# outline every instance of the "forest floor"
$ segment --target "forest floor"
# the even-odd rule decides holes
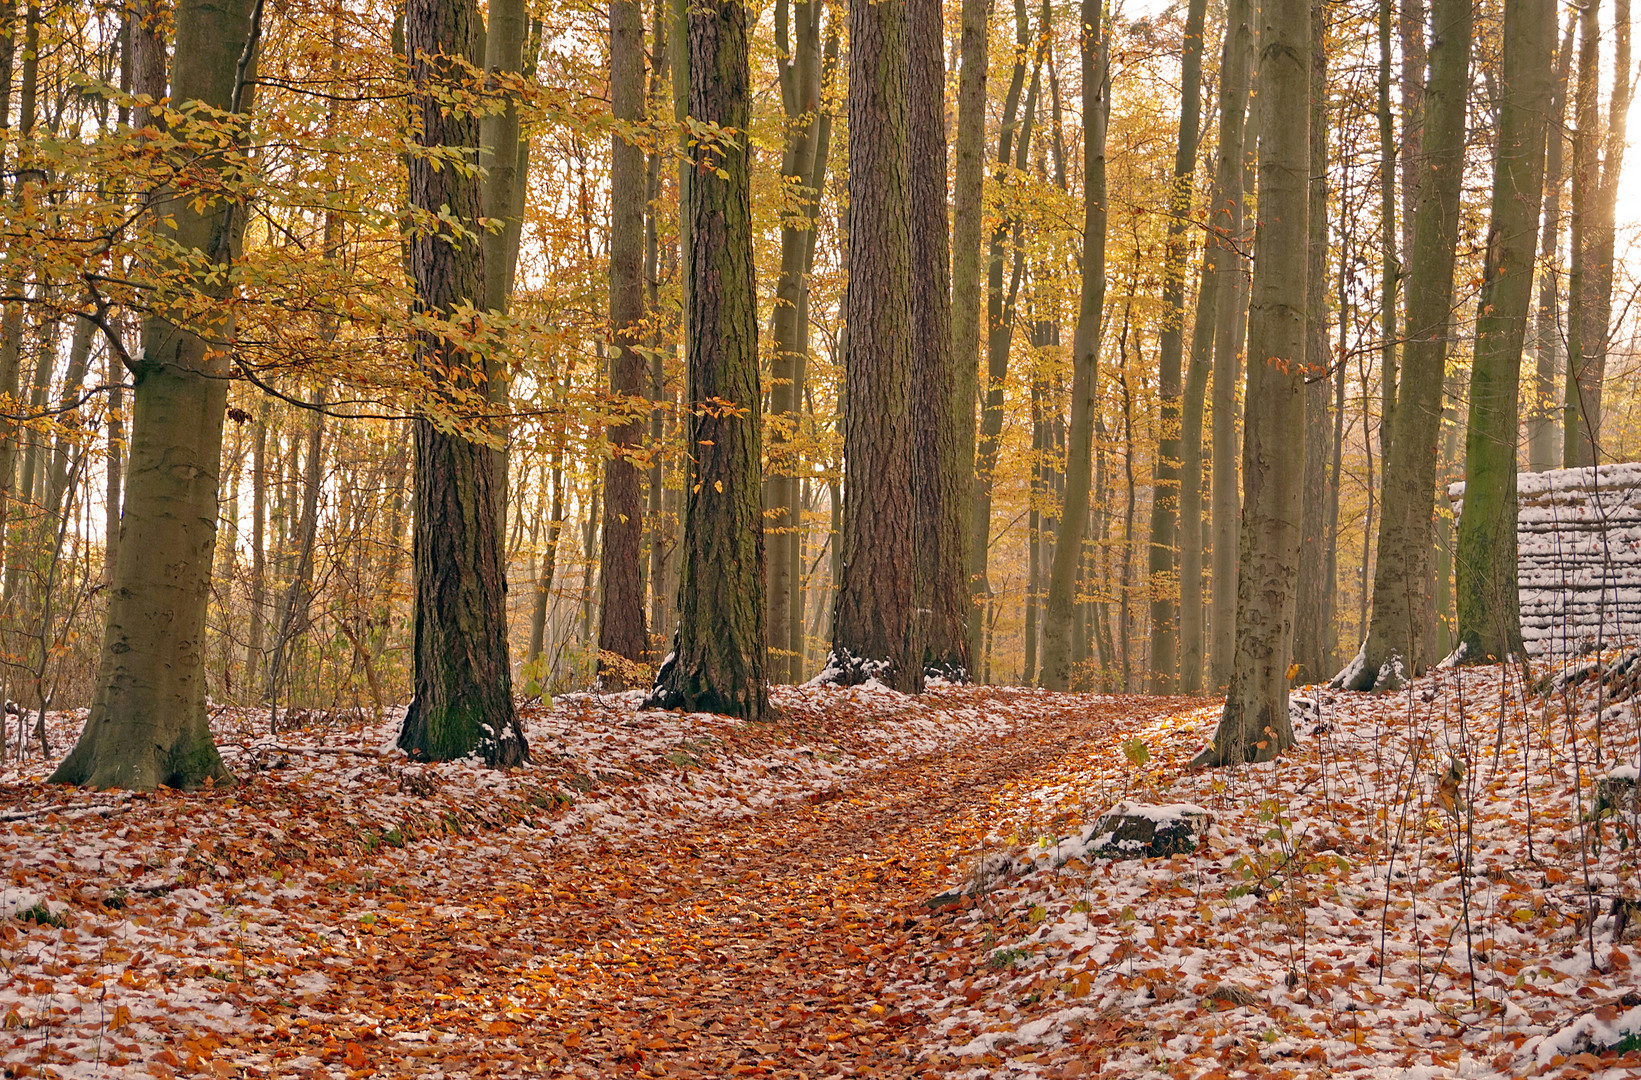
[[[1274,764],[1191,774],[1183,764],[1211,732],[1218,710],[1204,700],[1060,695],[1020,689],[940,687],[915,700],[875,688],[776,690],[783,720],[771,726],[637,710],[634,695],[569,696],[525,714],[535,764],[503,775],[468,762],[415,766],[391,748],[397,720],[293,713],[270,734],[267,714],[222,710],[213,726],[240,784],[215,791],[134,796],[48,788],[37,752],[0,777],[0,1076],[549,1076],[1398,1077],[1641,1076],[1641,943],[1637,844],[1618,850],[1619,821],[1603,821],[1604,846],[1583,818],[1599,778],[1635,761],[1640,723],[1627,702],[1591,701],[1593,683],[1533,698],[1505,668],[1439,672],[1402,693],[1377,697],[1310,691],[1298,709],[1298,744]],[[1206,843],[1191,854],[1113,862],[1084,849],[1094,820],[1120,801],[1199,804],[1215,818]],[[50,741],[60,754],[81,720],[53,715]]]

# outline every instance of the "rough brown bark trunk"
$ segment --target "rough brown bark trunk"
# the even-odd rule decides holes
[[[908,218],[907,107],[907,24],[904,3],[853,0],[850,7],[849,182],[846,396],[844,445],[843,574],[836,596],[831,655],[822,678],[848,685],[874,678],[898,690],[917,693],[923,686],[922,643],[915,618],[912,473],[911,240]]]
[[[963,456],[956,404],[957,372],[953,352],[946,180],[947,162],[944,109],[945,72],[941,47],[945,39],[940,0],[906,0],[909,188],[912,363],[911,406],[914,426],[912,464],[915,576],[914,604],[920,616],[924,644],[920,659],[925,671],[956,682],[969,679],[967,558],[963,514],[971,465]]]
[[[478,752],[491,767],[513,766],[528,760],[527,744],[513,704],[505,611],[505,578],[495,484],[498,478],[489,448],[422,414],[411,421],[415,451],[413,552],[416,606],[414,633],[414,694],[397,743],[416,759],[452,760]],[[474,0],[408,0],[406,38],[418,147],[462,149],[476,159],[480,142],[478,116],[441,106],[451,84],[465,79],[464,66],[477,60],[479,17]],[[420,314],[447,319],[458,305],[482,299],[484,285],[483,246],[443,225],[416,229],[409,242],[409,258]],[[444,166],[421,151],[408,155],[410,204],[425,222],[446,213],[474,231],[482,207],[479,176]],[[459,412],[458,398],[484,395],[484,364],[453,337],[423,330],[416,338],[417,365],[447,399],[441,406]]]
[[[722,713],[756,721],[771,716],[765,681],[765,625],[763,507],[759,485],[762,418],[758,378],[757,321],[746,135],[749,110],[748,8],[735,0],[695,0],[688,12],[689,116],[736,133],[733,140],[691,148],[693,179],[688,192],[687,296],[688,446],[693,458],[686,488],[677,635],[672,654],[665,660],[646,706]]]

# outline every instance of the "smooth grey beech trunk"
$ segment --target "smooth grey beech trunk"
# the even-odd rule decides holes
[[[1225,705],[1211,744],[1192,761],[1195,766],[1218,766],[1271,759],[1292,743],[1287,674],[1295,609],[1304,449],[1304,376],[1308,251],[1311,0],[1267,0],[1259,10],[1259,218],[1254,245],[1255,265],[1248,318],[1248,388],[1243,450],[1245,494],[1241,525],[1234,655]]]
[[[1469,662],[1489,662],[1523,649],[1517,579],[1517,461],[1520,365],[1533,284],[1536,231],[1541,207],[1555,35],[1555,5],[1549,0],[1506,0],[1504,15],[1501,85],[1505,88],[1500,109],[1484,279],[1479,301],[1466,442],[1465,489],[1455,558],[1459,647]]]
[[[1568,80],[1578,18],[1577,10],[1570,12],[1557,57],[1547,139],[1535,328],[1533,336],[1535,367],[1532,400],[1527,417],[1529,471],[1546,471],[1557,467],[1560,461],[1559,380],[1563,359],[1559,278],[1563,214],[1565,120]]]
[[[1148,558],[1152,647],[1149,689],[1153,694],[1171,693],[1177,683],[1178,651],[1175,548],[1177,527],[1181,524],[1179,498],[1181,471],[1181,367],[1184,345],[1186,271],[1190,246],[1187,236],[1194,181],[1201,112],[1201,72],[1206,0],[1192,0],[1188,7],[1182,60],[1181,104],[1165,246],[1162,288],[1163,319],[1159,337],[1159,441],[1154,477]]]
[[[212,741],[205,708],[205,622],[218,515],[218,485],[227,388],[228,356],[205,341],[232,338],[231,308],[209,325],[178,325],[160,307],[144,320],[142,354],[129,363],[135,383],[125,507],[91,712],[77,744],[52,775],[52,782],[146,790],[162,785],[185,788],[233,781]],[[186,0],[176,10],[177,38],[172,96],[177,103],[197,101],[221,110],[237,111],[252,68],[257,32],[254,0]],[[233,203],[160,194],[156,229],[181,250],[201,256],[213,267],[231,260],[244,224],[242,208]],[[197,286],[206,296],[226,296],[224,275]],[[225,169],[233,166],[226,155],[203,159]]]
[[[989,0],[961,0],[956,134],[954,152],[952,246],[952,354],[956,380],[953,387],[953,413],[957,426],[957,454],[972,481],[977,439],[976,409],[979,401],[981,244],[985,144]],[[983,569],[976,576],[972,534],[967,551],[970,629],[968,636],[971,665],[976,657],[974,648],[978,635],[977,600],[984,582]]]
[[[1434,661],[1426,631],[1431,563],[1434,555],[1434,505],[1443,389],[1451,325],[1473,25],[1471,0],[1432,0],[1428,82],[1424,96],[1423,159],[1421,163],[1407,291],[1406,332],[1400,385],[1382,470],[1382,493],[1372,598],[1372,612],[1360,665],[1353,665],[1338,684],[1351,690],[1398,689]]]
[[[1102,11],[1097,0],[1083,0],[1080,46],[1084,131],[1084,195],[1083,250],[1078,319],[1073,333],[1071,411],[1066,446],[1065,491],[1061,520],[1050,571],[1044,616],[1041,685],[1050,690],[1070,689],[1076,653],[1074,637],[1081,613],[1077,600],[1089,515],[1094,452],[1094,430],[1099,407],[1098,378],[1102,310],[1104,306],[1108,209],[1106,182],[1106,131],[1109,112],[1109,44],[1105,34]]]
[[[1210,210],[1211,251],[1217,256],[1210,270],[1214,277],[1211,457],[1212,593],[1210,631],[1211,690],[1227,685],[1232,657],[1237,588],[1240,503],[1237,458],[1237,422],[1246,299],[1244,266],[1240,251],[1246,241],[1244,152],[1253,54],[1252,14],[1250,0],[1229,0],[1226,16],[1226,38],[1221,69],[1221,108],[1215,186],[1219,200]]]

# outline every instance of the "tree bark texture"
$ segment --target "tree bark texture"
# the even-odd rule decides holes
[[[1311,0],[1267,0],[1259,10],[1259,214],[1248,320],[1248,387],[1243,457],[1246,490],[1241,528],[1234,660],[1225,705],[1211,744],[1193,763],[1216,766],[1272,759],[1294,741],[1288,709],[1288,677],[1300,540],[1304,442],[1304,371],[1308,249]]]
[[[1078,319],[1073,332],[1071,414],[1067,437],[1064,502],[1051,565],[1044,616],[1041,685],[1050,690],[1070,689],[1075,662],[1074,636],[1081,611],[1077,602],[1089,516],[1095,428],[1099,400],[1098,379],[1102,311],[1104,307],[1108,210],[1106,183],[1106,131],[1109,112],[1108,45],[1099,0],[1085,0],[1081,5],[1080,47],[1084,128],[1084,203],[1083,250]]]
[[[944,107],[945,72],[941,47],[945,39],[940,0],[905,0],[908,35],[908,178],[911,255],[912,396],[914,439],[912,470],[916,604],[924,640],[922,660],[925,671],[953,681],[968,681],[971,664],[968,639],[969,602],[964,508],[970,490],[971,460],[964,457],[956,393],[958,378],[953,351],[946,179],[947,159]]]
[[[492,767],[513,766],[528,760],[528,748],[513,704],[505,611],[505,577],[495,485],[497,474],[489,448],[420,415],[411,422],[414,448],[414,693],[397,742],[414,758],[446,761],[477,753]],[[465,78],[463,60],[471,63],[478,52],[479,16],[473,0],[409,0],[406,11],[407,58],[418,147],[466,148],[476,159],[480,143],[479,117],[440,105],[447,84]],[[420,312],[447,319],[459,304],[482,300],[485,278],[482,244],[442,227],[417,229],[409,240],[409,262]],[[410,201],[420,214],[448,213],[473,229],[481,212],[480,179],[413,151],[408,159]],[[483,396],[484,361],[466,349],[455,336],[422,331],[416,341],[417,364],[443,394]]]
[[[610,363],[610,392],[619,417],[608,426],[609,456],[604,469],[605,510],[600,551],[600,591],[599,674],[607,689],[625,688],[630,672],[623,665],[641,663],[648,649],[640,555],[643,527],[640,472],[632,457],[642,449],[649,363],[639,351],[646,338],[643,266],[643,235],[647,180],[643,151],[620,130],[612,136],[610,190],[612,220],[609,245],[609,314],[614,351]],[[644,118],[644,46],[640,0],[610,0],[612,112],[617,121],[638,125]]]
[[[1520,365],[1533,284],[1536,231],[1541,207],[1555,36],[1555,5],[1547,0],[1507,0],[1504,11],[1501,83],[1503,87],[1483,284],[1479,300],[1465,459],[1465,489],[1455,557],[1459,647],[1469,662],[1484,662],[1522,651],[1522,639],[1517,581],[1517,447]]]
[[[853,0],[850,7],[849,278],[846,312],[848,327],[844,448],[843,570],[836,597],[829,677],[850,685],[871,677],[906,693],[922,690],[923,649],[915,618],[912,475],[913,447],[910,270],[911,241],[908,217],[907,108],[907,25],[905,5],[897,0]]]
[[[1433,555],[1436,470],[1445,370],[1451,326],[1473,23],[1472,0],[1432,0],[1428,82],[1424,96],[1423,149],[1407,289],[1406,340],[1400,386],[1382,471],[1382,494],[1370,622],[1361,665],[1343,685],[1353,690],[1397,689],[1437,659],[1427,654],[1426,616],[1431,599],[1428,586]]]
[[[729,140],[692,146],[685,275],[689,278],[686,346],[688,398],[686,449],[692,460],[686,491],[676,637],[673,651],[663,663],[646,706],[718,713],[756,721],[771,718],[765,682],[766,623],[763,506],[760,485],[762,423],[757,346],[757,319],[748,168],[749,66],[748,39],[751,12],[737,0],[696,0],[687,12],[689,116],[731,132]]]
[[[218,486],[227,386],[227,355],[206,342],[233,338],[232,308],[225,306],[210,325],[172,323],[162,307],[145,318],[142,357],[134,366],[135,387],[125,506],[91,711],[78,743],[52,775],[52,782],[146,790],[162,785],[185,788],[232,781],[212,741],[205,708],[205,624],[218,516]],[[257,36],[253,0],[186,0],[176,10],[177,48],[173,98],[179,103],[197,101],[219,110],[236,111],[248,76]],[[238,205],[211,198],[202,203],[162,193],[158,207],[166,240],[215,270],[232,259],[244,221]],[[208,296],[227,298],[226,275],[201,276],[195,287]],[[205,168],[232,169],[231,153],[199,162]],[[159,273],[176,273],[176,267],[155,267]]]
[[[1206,1],[1193,0],[1187,11],[1182,60],[1181,107],[1169,208],[1162,287],[1163,318],[1159,338],[1159,446],[1155,465],[1148,559],[1152,645],[1150,692],[1158,694],[1172,693],[1178,673],[1178,658],[1175,550],[1179,508],[1181,367],[1184,343],[1185,279],[1190,245],[1187,238],[1201,115],[1201,73]]]

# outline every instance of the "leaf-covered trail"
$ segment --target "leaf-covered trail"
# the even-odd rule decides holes
[[[498,860],[493,868],[509,895],[536,894],[472,939],[495,957],[474,968],[491,994],[519,987],[552,988],[541,1019],[511,1037],[523,1061],[569,1066],[582,1076],[609,1075],[630,1069],[654,1075],[893,1076],[927,1074],[931,1063],[920,1060],[927,1019],[888,988],[898,980],[923,974],[945,981],[934,960],[947,922],[921,905],[962,870],[962,856],[993,823],[987,813],[997,791],[1095,737],[1110,739],[1115,719],[1133,719],[1133,704],[1114,704],[1090,710],[1055,711],[1000,742],[965,746],[866,777],[830,798],[785,805],[745,820],[693,829],[638,848],[599,847],[583,856],[547,854],[523,863]]]

